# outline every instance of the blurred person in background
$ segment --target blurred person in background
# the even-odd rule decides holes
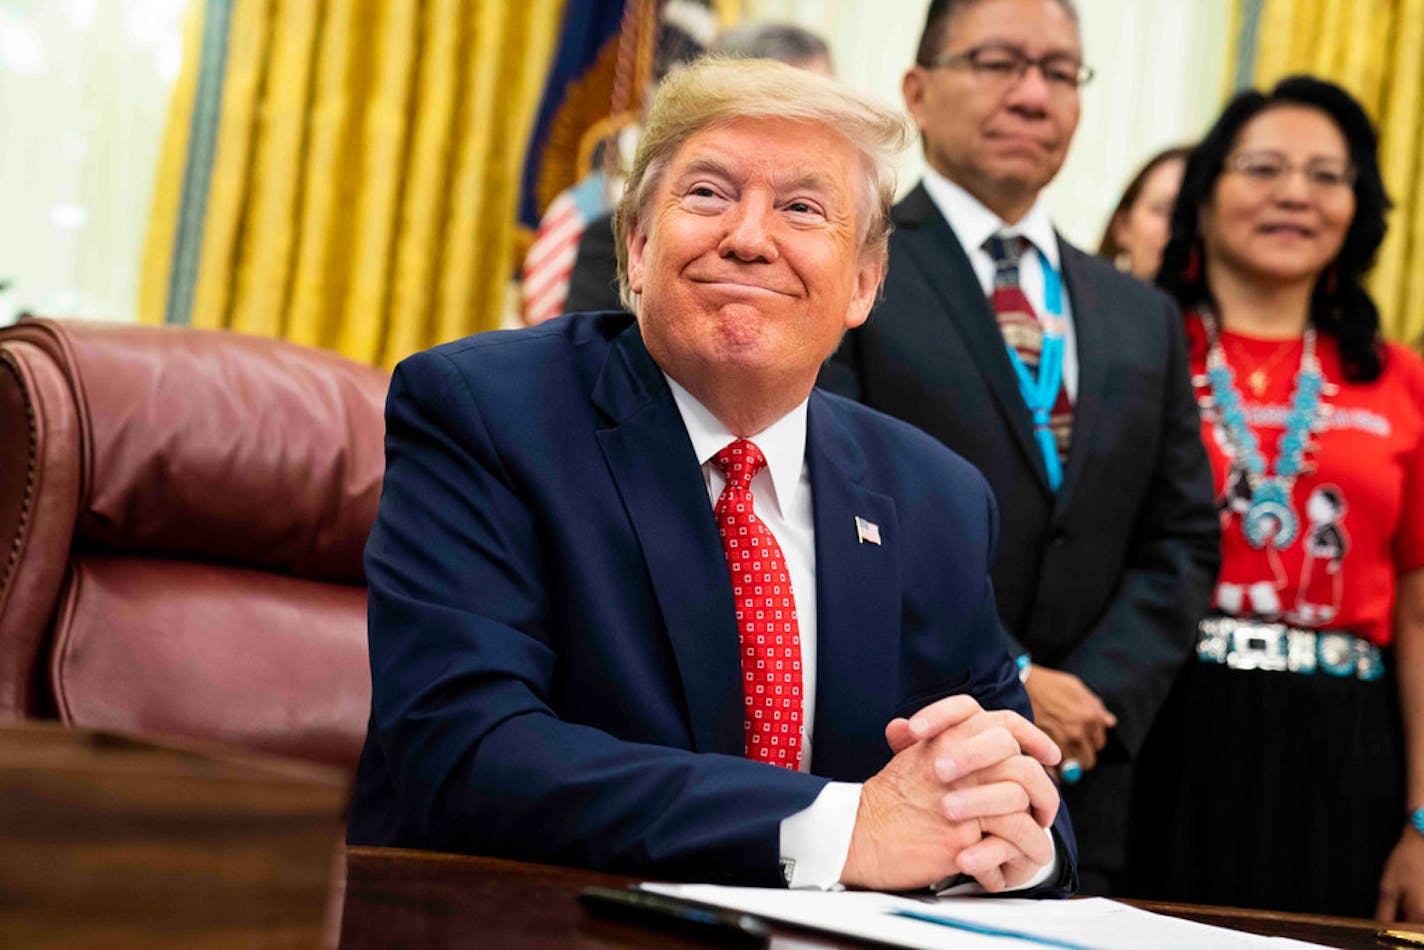
[[[712,47],[713,52],[733,58],[773,59],[829,77],[834,76],[829,49],[823,40],[812,32],[791,24],[763,22],[730,28],[719,35]],[[612,225],[612,210],[590,221],[579,239],[564,307],[566,312],[574,312],[625,309],[619,298],[616,275],[616,255]]]
[[[1234,98],[1188,161],[1158,282],[1186,312],[1191,362],[1223,523],[1222,565],[1213,614],[1202,622],[1194,661],[1182,673],[1147,744],[1141,765],[1132,879],[1151,895],[1182,901],[1424,921],[1424,361],[1405,347],[1381,342],[1377,309],[1361,282],[1385,234],[1388,200],[1376,160],[1376,134],[1360,105],[1337,85],[1293,76],[1266,94],[1249,91]]]
[[[1114,263],[1118,269],[1146,281],[1155,279],[1168,238],[1171,215],[1190,147],[1178,146],[1157,153],[1133,177],[1111,215],[1099,246],[1098,253]]]
[[[772,22],[756,22],[729,28],[721,33],[713,45],[713,52],[735,58],[772,59],[828,77],[835,76],[829,48],[823,39],[814,33],[795,24]]]

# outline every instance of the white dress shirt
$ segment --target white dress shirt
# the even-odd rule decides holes
[[[960,241],[987,298],[992,293],[996,264],[984,245],[991,236],[999,233],[1026,238],[1060,275],[1062,270],[1058,239],[1041,199],[1017,223],[1006,223],[962,187],[927,167],[923,179],[925,189]],[[1070,400],[1076,404],[1078,366],[1071,302],[1065,285],[1062,295],[1064,330],[1063,363],[1063,386]],[[1020,285],[1036,314],[1041,318],[1045,312],[1044,281],[1042,266],[1030,266],[1030,256],[1026,255],[1020,266]]]
[[[767,465],[751,482],[754,511],[776,538],[788,567],[797,614],[802,663],[803,728],[800,770],[809,773],[813,756],[816,670],[817,616],[813,511],[809,469],[805,460],[807,405],[804,401],[785,416],[752,438],[767,460]],[[847,855],[859,801],[860,783],[830,782],[809,808],[783,819],[779,845],[789,887],[829,887],[837,883]],[[726,479],[713,457],[737,437],[683,387],[665,375],[704,475],[711,506],[715,508]]]
[[[788,567],[797,614],[801,650],[803,710],[803,739],[800,770],[809,773],[813,756],[817,642],[816,577],[813,510],[809,468],[805,460],[807,405],[805,400],[786,415],[751,438],[767,459],[767,465],[751,482],[754,511],[778,541]],[[782,820],[780,828],[780,855],[789,887],[836,888],[847,857],[858,809],[861,783],[829,782],[809,807]],[[726,481],[713,456],[738,438],[685,388],[664,374],[704,475],[710,505],[714,508]],[[1057,855],[1053,858],[1026,887],[1035,886],[1057,872]]]

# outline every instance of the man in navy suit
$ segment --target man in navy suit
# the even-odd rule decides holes
[[[1063,895],[1075,882],[1072,833],[1044,767],[1060,760],[1056,746],[1025,718],[1029,706],[999,634],[989,570],[998,515],[983,478],[957,456],[914,428],[811,387],[844,330],[865,320],[883,277],[893,181],[886,162],[907,138],[901,119],[834,82],[778,63],[710,61],[675,74],[657,94],[616,224],[627,313],[576,314],[527,331],[474,337],[409,358],[396,371],[388,404],[387,473],[379,516],[367,547],[373,704],[347,836],[354,843],[464,851],[660,876],[798,886],[921,887],[963,874],[989,890]]]

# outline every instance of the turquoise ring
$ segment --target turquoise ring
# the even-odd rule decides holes
[[[1065,760],[1062,764],[1060,771],[1060,776],[1063,784],[1070,785],[1075,785],[1080,781],[1083,775],[1083,770],[1078,760],[1070,758]]]

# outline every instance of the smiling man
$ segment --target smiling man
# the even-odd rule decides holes
[[[777,63],[712,61],[679,72],[658,91],[615,224],[627,314],[574,314],[526,331],[481,335],[410,358],[396,370],[388,407],[388,466],[380,512],[367,549],[373,705],[348,834],[353,843],[455,850],[661,876],[768,884],[915,888],[964,874],[988,890],[1063,895],[1073,884],[1073,836],[1044,767],[1060,760],[1057,748],[1025,718],[1028,705],[998,631],[988,567],[998,517],[986,484],[964,461],[910,426],[812,388],[818,369],[846,330],[865,321],[883,277],[893,182],[887,163],[906,138],[902,120],[833,81]]]
[[[933,0],[914,64],[903,79],[904,99],[920,130],[927,166],[923,182],[896,207],[883,300],[865,326],[852,332],[822,377],[826,387],[911,422],[964,456],[985,474],[998,500],[1004,529],[992,572],[1006,644],[1021,663],[1036,721],[1064,750],[1061,775],[1080,839],[1084,890],[1108,894],[1125,857],[1130,765],[1195,637],[1196,621],[1205,610],[1217,557],[1211,481],[1198,431],[1179,316],[1166,297],[1060,239],[1039,196],[1063,163],[1080,115],[1079,89],[1090,77],[1071,0]]]

